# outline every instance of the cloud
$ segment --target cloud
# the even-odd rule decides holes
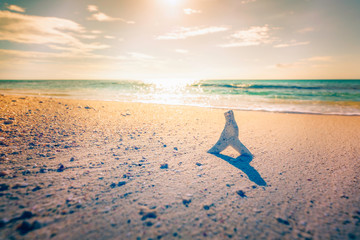
[[[307,27],[305,28],[300,29],[296,32],[302,33],[313,32],[315,29],[312,27]]]
[[[55,59],[84,59],[84,56],[86,56],[86,59],[92,59],[96,58],[97,59],[101,57],[101,56],[88,53],[83,53],[61,52],[46,52],[32,51],[12,50],[4,49],[0,49],[0,60],[1,58],[14,59],[14,58],[21,59],[28,59],[41,60],[48,59],[46,60]]]
[[[175,52],[183,54],[187,54],[189,51],[185,49],[175,49]]]
[[[315,56],[309,58],[301,59],[297,61],[290,63],[278,63],[274,65],[268,66],[268,68],[292,68],[300,66],[321,67],[323,67],[326,65],[316,64],[315,65],[312,63],[321,63],[334,61],[332,56]]]
[[[132,58],[138,60],[150,60],[155,59],[155,57],[145,54],[136,52],[129,52],[128,55]]]
[[[170,40],[185,39],[189,37],[204,35],[220,32],[226,31],[230,28],[223,26],[213,26],[209,27],[194,27],[190,28],[186,27],[181,27],[169,33],[157,37],[158,40]]]
[[[78,59],[83,61],[100,60],[109,60],[114,61],[112,60],[119,61],[117,60],[126,61],[141,61],[139,62],[147,61],[151,61],[157,59],[154,57],[146,54],[135,52],[129,52],[124,55],[116,56],[112,56],[102,55],[90,53],[83,53],[61,52],[48,52],[30,51],[14,50],[4,49],[0,49],[0,60],[4,58],[9,59],[25,59],[46,60],[59,59],[74,60]]]
[[[25,11],[25,9],[19,6],[15,5],[11,5],[7,6],[8,9],[13,11],[20,12],[24,13]]]
[[[111,17],[102,12],[99,11],[97,6],[95,5],[88,5],[87,9],[88,9],[89,12],[94,13],[87,19],[90,20],[94,20],[102,22],[108,22],[119,21],[124,22],[128,24],[132,24],[136,23],[134,21],[130,21],[120,18]]]
[[[96,34],[101,34],[103,32],[99,30],[92,30],[91,33]]]
[[[98,12],[98,7],[95,5],[88,5],[87,9],[88,9],[89,12]]]
[[[200,13],[203,11],[199,10],[196,10],[189,8],[185,9],[183,9],[185,14],[188,15]]]
[[[305,59],[306,61],[317,62],[329,62],[333,61],[333,57],[329,56],[316,56],[309,58]]]
[[[256,2],[256,0],[244,0],[240,2],[242,3],[240,4],[246,4],[254,2]]]
[[[60,18],[25,15],[19,13],[15,13],[7,11],[0,11],[0,40],[29,44],[43,44],[54,49],[65,49],[75,51],[91,51],[97,49],[107,48],[109,46],[96,43],[84,43],[81,39],[89,38],[84,28],[80,25],[70,20]]]
[[[283,43],[275,45],[273,46],[276,48],[280,48],[291,47],[296,46],[307,45],[311,42],[308,41],[298,42],[295,40],[293,40],[288,43]]]
[[[230,39],[230,43],[223,44],[218,46],[225,48],[230,47],[236,47],[255,46],[270,43],[274,41],[274,39],[270,37],[270,32],[271,28],[267,25],[263,25],[265,26],[253,26],[246,30],[244,30],[238,31],[231,35],[231,36],[227,38]]]
[[[278,68],[291,68],[297,65],[300,65],[298,63],[294,63],[284,64],[278,63],[280,64],[276,64],[275,67]]]

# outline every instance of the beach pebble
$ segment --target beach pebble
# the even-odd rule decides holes
[[[116,186],[116,184],[114,182],[110,184],[110,186],[111,188],[115,188]]]
[[[4,191],[9,189],[9,185],[5,184],[0,184],[0,191]]]
[[[122,186],[126,184],[126,181],[122,181],[118,182],[117,186]]]
[[[191,197],[183,197],[182,202],[186,207],[188,207],[192,200]]]
[[[245,192],[241,190],[239,190],[235,192],[241,197],[244,198],[248,197],[245,195]]]
[[[4,227],[9,221],[8,219],[4,218],[2,219],[0,219],[0,228]]]
[[[32,172],[28,169],[22,172],[23,175],[27,175],[31,173]]]
[[[37,186],[33,188],[32,191],[34,192],[42,189],[40,186]]]
[[[290,225],[289,221],[286,220],[281,218],[280,218],[275,219],[280,223],[286,225]]]
[[[5,120],[3,123],[6,125],[13,124],[13,121],[9,120]]]
[[[25,234],[32,230],[32,223],[31,225],[28,221],[24,221],[19,225],[18,225],[16,229],[21,233],[19,234]]]
[[[65,168],[63,164],[59,164],[59,166],[57,170],[57,172],[62,172],[66,169]]]
[[[202,166],[202,164],[198,162],[195,164],[198,166]]]
[[[148,227],[150,227],[154,224],[152,222],[148,221],[144,224]]]
[[[31,231],[38,229],[42,227],[42,224],[40,222],[36,221],[35,221],[32,223],[31,223],[27,221],[23,221],[20,225],[18,225],[16,229],[18,230],[20,234],[24,235]]]
[[[73,157],[72,157],[70,158],[70,162],[72,162],[76,159]]]
[[[29,184],[24,182],[22,183],[16,183],[12,188],[12,189],[25,188],[29,186]]]
[[[28,210],[24,211],[20,217],[18,218],[21,219],[28,219],[33,217],[35,215],[30,211],[26,211]]]
[[[0,177],[2,177],[10,174],[10,171],[6,170],[2,171],[0,171]]]
[[[165,163],[160,165],[160,169],[168,169],[168,165],[169,164]]]
[[[151,218],[155,219],[157,217],[157,213],[155,209],[151,209],[145,206],[141,206],[140,209],[139,214],[142,215],[141,221],[142,219],[143,221],[149,218]]]

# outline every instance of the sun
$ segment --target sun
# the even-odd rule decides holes
[[[162,1],[168,5],[175,6],[179,4],[182,0],[164,0]]]

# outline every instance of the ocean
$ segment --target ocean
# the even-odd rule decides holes
[[[163,82],[159,84],[143,81],[87,80],[0,80],[0,93],[7,94],[77,99],[135,102],[178,105],[183,105],[218,108],[226,108],[244,110],[297,113],[344,115],[360,115],[360,80],[205,80],[184,84],[167,84]]]

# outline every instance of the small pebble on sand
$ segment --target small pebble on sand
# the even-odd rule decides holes
[[[145,206],[142,206],[140,209],[139,214],[142,215],[141,221],[142,219],[143,221],[149,218],[151,218],[155,219],[157,217],[157,213],[155,209],[151,209]]]
[[[165,163],[160,165],[160,169],[168,169],[168,165],[169,164]]]
[[[10,171],[4,170],[5,171],[0,171],[0,177],[3,177],[10,174]]]
[[[244,198],[248,197],[245,195],[245,192],[241,190],[239,190],[235,192],[241,197]]]
[[[59,164],[59,166],[57,170],[57,172],[62,172],[66,169],[65,168],[63,164]]]
[[[126,184],[126,181],[122,181],[118,182],[117,186],[122,186]]]
[[[192,200],[189,198],[184,198],[182,201],[183,204],[187,207],[188,207]]]
[[[290,225],[289,221],[286,220],[281,218],[277,218],[277,221],[282,224],[286,225]]]
[[[5,184],[0,184],[0,191],[4,191],[9,189],[9,185]]]

